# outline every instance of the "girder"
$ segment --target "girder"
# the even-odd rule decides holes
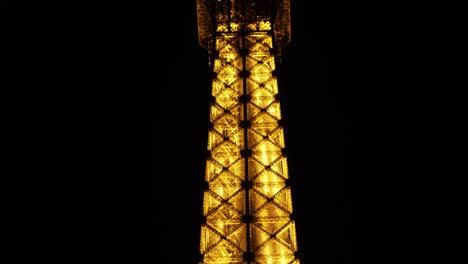
[[[207,152],[211,154],[207,157],[205,168],[205,179],[207,183],[203,198],[203,216],[205,220],[201,228],[200,242],[201,264],[298,264],[296,234],[290,186],[288,184],[288,170],[283,127],[281,125],[281,106],[278,97],[278,81],[275,73],[278,60],[279,49],[289,42],[289,1],[273,0],[197,0],[199,44],[208,49],[213,76],[211,93],[214,99],[210,107],[209,121],[212,125],[208,132]]]

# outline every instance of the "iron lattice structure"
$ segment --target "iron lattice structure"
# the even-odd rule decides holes
[[[290,42],[290,4],[288,0],[281,1],[267,0],[197,0],[199,44],[209,51],[209,63],[214,74],[211,87],[213,100],[210,109],[210,128],[208,132],[208,141],[205,177],[206,183],[203,199],[203,223],[201,227],[199,264],[298,264],[296,234],[285,146],[284,131],[281,125],[281,110],[278,98],[278,84],[275,65],[279,63],[280,49]]]

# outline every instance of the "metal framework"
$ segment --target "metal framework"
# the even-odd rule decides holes
[[[208,50],[210,65],[213,71],[212,90],[213,101],[210,107],[210,128],[208,132],[208,140],[205,178],[206,184],[203,200],[203,223],[201,227],[199,264],[298,264],[296,234],[288,172],[283,129],[281,125],[281,110],[278,98],[278,84],[275,72],[280,49],[290,42],[290,20],[289,1],[259,0],[197,0],[199,44]]]

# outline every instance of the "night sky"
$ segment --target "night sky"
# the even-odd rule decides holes
[[[351,188],[353,179],[351,175],[353,102],[352,89],[348,83],[354,77],[345,69],[354,65],[349,59],[353,45],[352,30],[346,20],[352,16],[346,13],[346,7],[321,4],[315,2],[291,0],[292,42],[282,50],[282,63],[279,67],[279,90],[285,128],[285,136],[292,189],[294,211],[297,217],[296,224],[301,263],[318,264],[352,263],[352,207]],[[202,185],[204,174],[204,156],[207,139],[210,87],[207,51],[198,46],[195,1],[172,1],[175,6],[168,7],[169,18],[164,26],[167,31],[160,58],[162,62],[154,62],[163,66],[164,83],[158,89],[160,99],[156,107],[157,115],[153,123],[153,211],[153,225],[157,235],[158,256],[178,264],[195,264],[198,251],[202,201]]]

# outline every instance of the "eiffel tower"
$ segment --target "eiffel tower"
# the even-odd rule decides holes
[[[212,99],[210,107],[207,152],[205,168],[205,184],[203,194],[202,222],[200,237],[200,257],[197,264],[299,264],[296,235],[284,134],[278,90],[278,74],[276,65],[280,63],[281,48],[285,47],[290,41],[290,0],[196,0],[199,44],[207,50],[210,68],[212,72],[211,91]]]

